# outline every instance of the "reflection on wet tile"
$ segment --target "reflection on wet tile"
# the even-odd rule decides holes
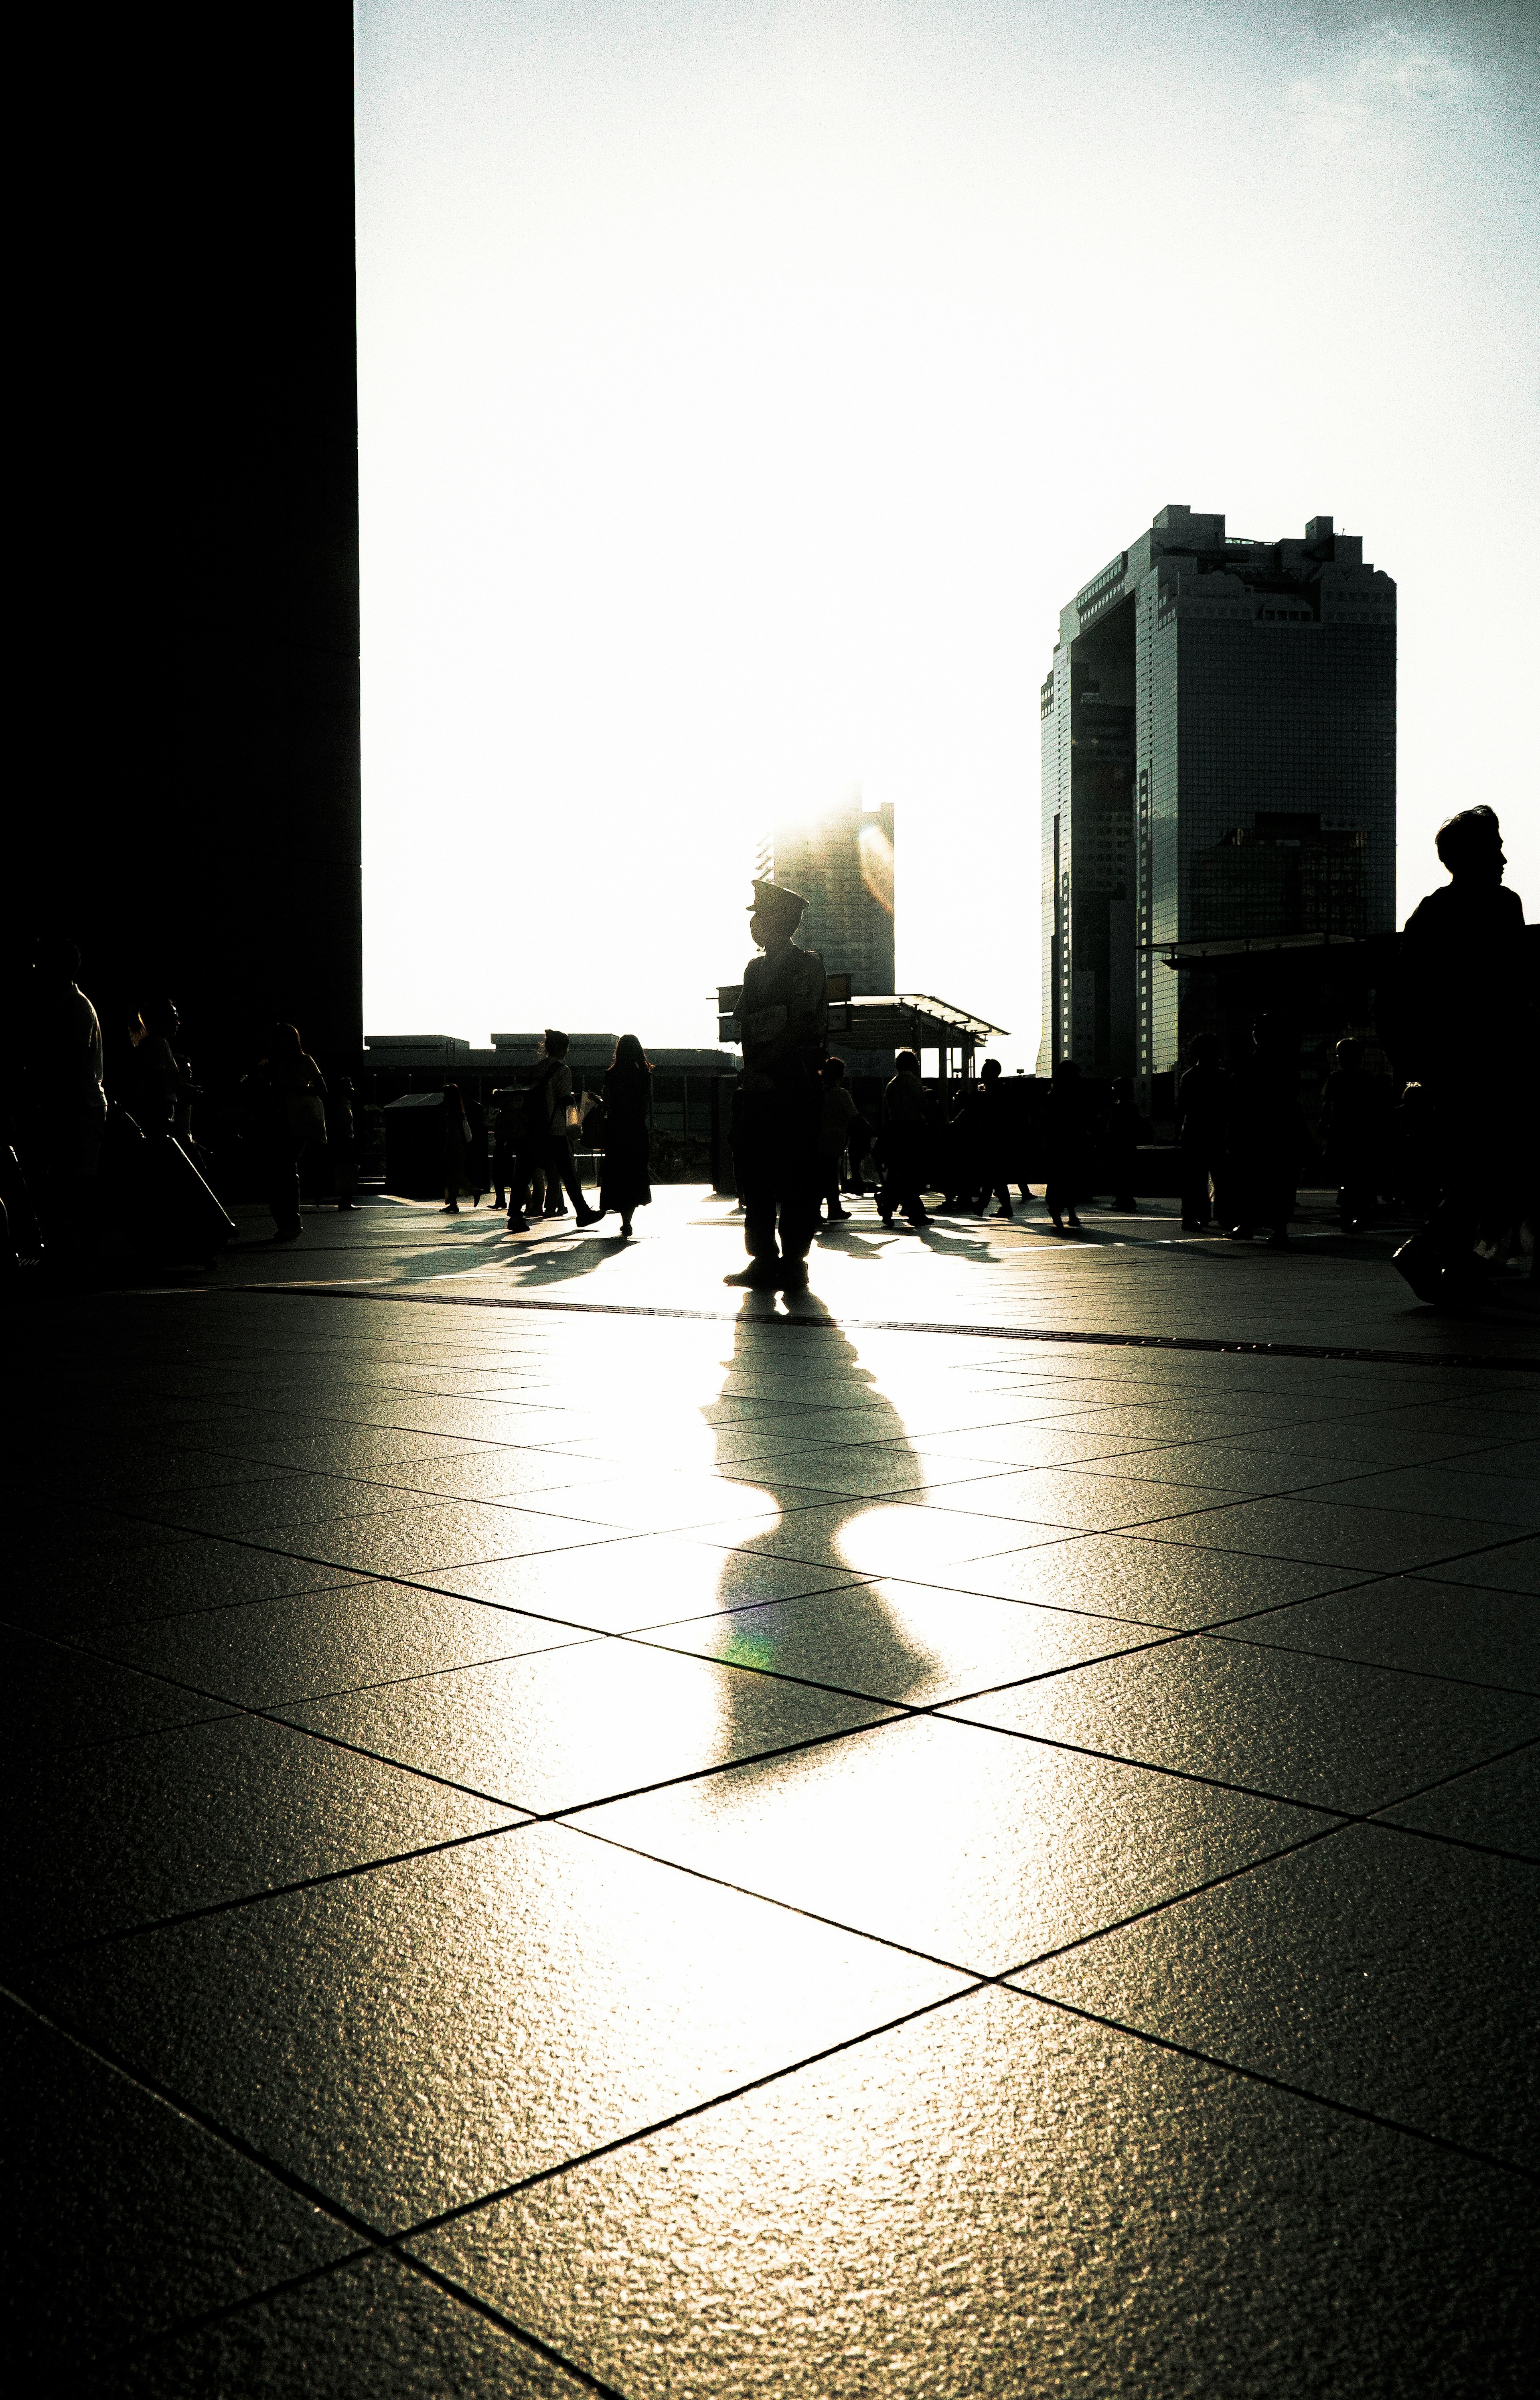
[[[647,1638],[665,1646],[913,1706],[928,1706],[983,1687],[1048,1673],[1151,1637],[1146,1630],[944,1589],[890,1580],[770,1605],[761,1604],[654,1630]]]
[[[1304,1805],[1352,1812],[1381,1808],[1423,1784],[1463,1768],[1540,1731],[1540,1703],[1529,1697],[1198,1635],[958,1705],[965,1719],[1284,1796]]]
[[[610,2387],[643,2400],[687,2393],[745,2400],[771,2392],[854,2400],[874,2393],[1018,2395],[1029,2388],[1057,2394],[1448,2392],[1450,2350],[1479,2362],[1484,2390],[1517,2389],[1524,2334],[1492,2221],[1523,2226],[1523,2192],[1512,2177],[997,1990],[976,1994],[414,2241],[411,2248]],[[1333,2247],[1330,2306],[1301,2306],[1318,2285],[1321,2225],[1354,2229]]]
[[[262,1719],[235,1715],[29,1764],[7,1779],[6,1820],[14,1853],[3,1941],[13,1956],[204,1907],[507,1824],[518,1814]]]
[[[1539,1743],[1451,1780],[1386,1812],[1384,1821],[1450,1839],[1478,1844],[1540,1862],[1540,1747]]]
[[[25,2297],[10,2325],[12,2365],[25,2392],[102,2390],[89,2370],[103,2355],[208,2311],[229,2306],[270,2283],[311,2270],[356,2245],[357,2238],[175,2109],[50,2027],[6,2004],[0,2010],[0,2044],[6,2094],[8,2202],[7,2271],[13,2305]]]
[[[592,2389],[398,2259],[375,2252],[342,2265],[327,2275],[271,2294],[215,2321],[165,2339],[122,2366],[115,2390],[157,2400],[204,2400],[207,2394],[262,2393],[267,2400],[313,2400],[320,2392],[342,2393],[328,2369],[335,2367],[352,2393],[430,2395],[465,2393],[487,2400],[582,2400]]]
[[[111,2026],[114,2045],[293,2172],[383,2229],[398,2229],[583,2153],[961,1989],[959,1976],[556,1826],[532,1827],[79,1954],[35,1978],[82,2030]]]
[[[285,1709],[288,1719],[416,1769],[541,1813],[565,1809],[872,1722],[881,1711],[872,1704],[637,1644],[603,1641],[550,1650],[506,1662],[421,1678]]]
[[[1029,1972],[1031,1988],[1304,2089],[1518,2164],[1540,2165],[1533,2033],[1533,1985],[1540,1965],[1533,1870],[1520,1862],[1373,1826],[1354,1826]]]
[[[998,1972],[1308,1835],[1320,1820],[1312,1812],[1011,1738],[951,1720],[911,1718],[813,1749],[586,1812],[580,1820],[597,1834],[981,1973]]]
[[[1226,1638],[1321,1654],[1534,1694],[1540,1692],[1540,1611],[1522,1597],[1400,1575],[1276,1611],[1226,1630]]]

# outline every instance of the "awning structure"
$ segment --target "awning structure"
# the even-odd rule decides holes
[[[905,1048],[942,1050],[970,1058],[977,1043],[1007,1035],[1008,1030],[928,994],[833,996],[842,979],[830,976],[831,993],[828,1007],[828,1035],[831,1043],[854,1049],[884,1053]],[[720,1040],[733,1042],[739,1037],[733,1014],[741,987],[723,987],[718,989]]]

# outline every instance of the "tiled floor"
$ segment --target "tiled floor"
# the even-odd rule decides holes
[[[698,1193],[661,1193],[634,1248],[386,1204],[308,1221],[300,1249],[234,1252],[218,1284],[18,1305],[5,1640],[11,1703],[5,2007],[14,2331],[26,2391],[525,2395],[1497,2395],[1520,2390],[1533,2311],[1540,1804],[1540,1326],[1520,1306],[1464,1323],[1417,1310],[1383,1264],[1308,1224],[1298,1258],[1183,1239],[1168,1217],[1092,1215],[1085,1244],[965,1222],[889,1239],[866,1209],[821,1255],[804,1303],[724,1291],[740,1239],[729,1209]]]

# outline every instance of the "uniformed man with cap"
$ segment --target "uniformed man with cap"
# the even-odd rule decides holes
[[[735,1157],[750,1264],[726,1281],[760,1289],[801,1289],[807,1283],[807,1262],[819,1207],[820,1068],[825,1050],[827,1014],[825,967],[819,954],[797,947],[793,939],[807,904],[801,895],[770,880],[754,881],[749,931],[761,950],[746,967],[737,1012],[744,1063],[740,1081]]]

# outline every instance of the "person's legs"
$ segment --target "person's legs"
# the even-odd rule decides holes
[[[293,1149],[276,1146],[268,1153],[266,1179],[269,1208],[274,1220],[276,1240],[287,1240],[297,1237],[301,1231],[298,1160]]]

